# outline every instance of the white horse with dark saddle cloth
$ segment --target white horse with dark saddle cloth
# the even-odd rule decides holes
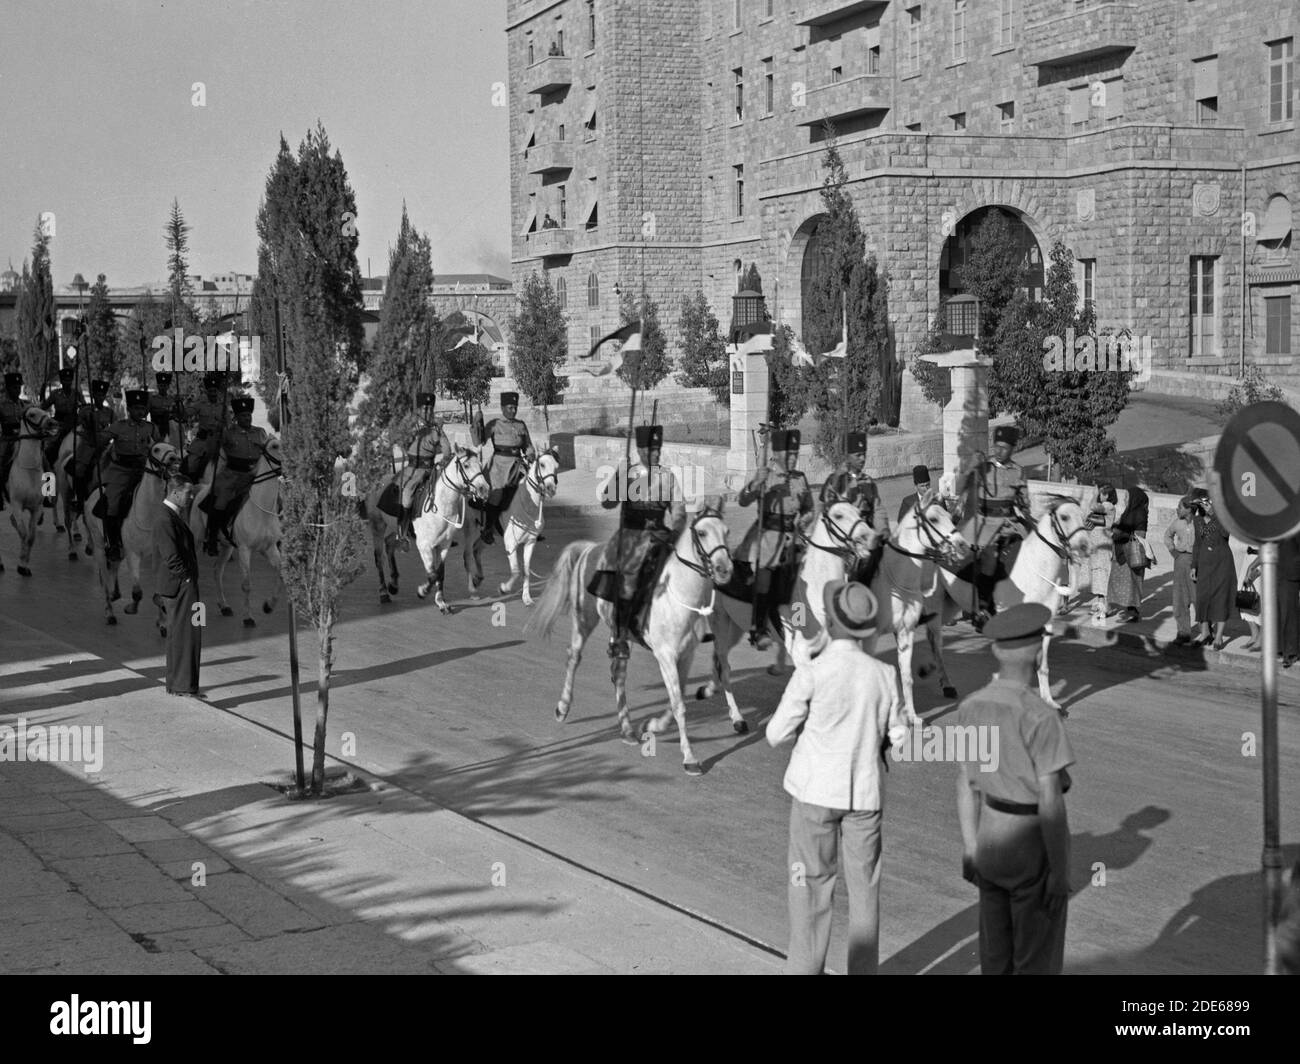
[[[483,501],[491,490],[480,456],[472,450],[457,445],[430,491],[427,482],[419,490],[424,493],[424,501],[416,503],[417,512],[413,522],[417,549],[426,573],[426,581],[417,588],[417,596],[422,599],[433,589],[435,604],[443,615],[452,613],[443,596],[446,559],[450,551],[453,534],[465,527],[470,500]]]

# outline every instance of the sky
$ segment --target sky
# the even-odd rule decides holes
[[[0,271],[29,259],[33,232],[42,211],[56,215],[51,264],[56,286],[105,273],[111,286],[165,281],[167,270],[163,230],[175,198],[189,226],[189,273],[256,272],[256,215],[282,133],[294,151],[319,119],[342,157],[358,202],[358,263],[363,274],[384,275],[405,201],[413,226],[432,237],[434,273],[490,272],[509,277],[508,109],[493,105],[493,84],[507,80],[504,2],[492,0],[4,0],[0,28]],[[203,83],[204,106],[196,106],[196,82]]]

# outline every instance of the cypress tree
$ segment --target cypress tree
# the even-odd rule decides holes
[[[717,404],[730,406],[730,373],[726,347],[720,331],[720,326],[703,291],[698,289],[693,295],[683,297],[677,326],[680,339],[681,356],[676,381],[686,387],[704,387],[711,391]]]
[[[532,272],[525,278],[518,302],[518,312],[510,317],[511,346],[510,351],[511,373],[523,395],[535,406],[541,406],[549,437],[549,405],[561,402],[569,379],[554,372],[568,359],[567,319],[559,303],[558,297],[548,278]]]

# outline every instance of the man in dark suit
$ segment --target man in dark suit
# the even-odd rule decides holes
[[[914,508],[919,500],[927,507],[934,497],[932,489],[929,469],[923,465],[915,465],[912,472],[914,491],[903,499],[898,514],[898,521],[901,523],[907,513]]]
[[[1283,659],[1283,666],[1288,669],[1300,659],[1300,535],[1278,543],[1278,578],[1277,583],[1280,645],[1279,649]]]
[[[194,540],[188,524],[190,508],[196,492],[194,483],[187,476],[175,475],[168,480],[167,495],[153,529],[153,546],[155,557],[155,602],[164,610],[167,642],[166,667],[166,690],[172,695],[198,697],[201,647],[201,626],[194,624],[193,607],[198,601],[198,563]]]

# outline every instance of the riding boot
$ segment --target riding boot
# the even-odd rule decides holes
[[[629,629],[632,601],[620,595],[614,603],[614,613],[615,629],[610,641],[608,651],[609,657],[613,659],[626,659],[630,658],[629,637]]]
[[[484,503],[481,538],[485,544],[491,545],[495,542],[498,508]]]
[[[770,639],[767,633],[768,621],[768,593],[755,590],[753,599],[751,629],[749,638],[750,642],[756,649],[765,650],[770,647]]]
[[[118,516],[104,516],[103,523],[106,545],[106,556],[110,563],[120,562],[123,554],[121,535],[122,518]]]
[[[209,556],[217,556],[219,552],[218,540],[225,521],[225,509],[219,509],[214,506],[208,516],[207,533],[204,546],[205,553]]]

